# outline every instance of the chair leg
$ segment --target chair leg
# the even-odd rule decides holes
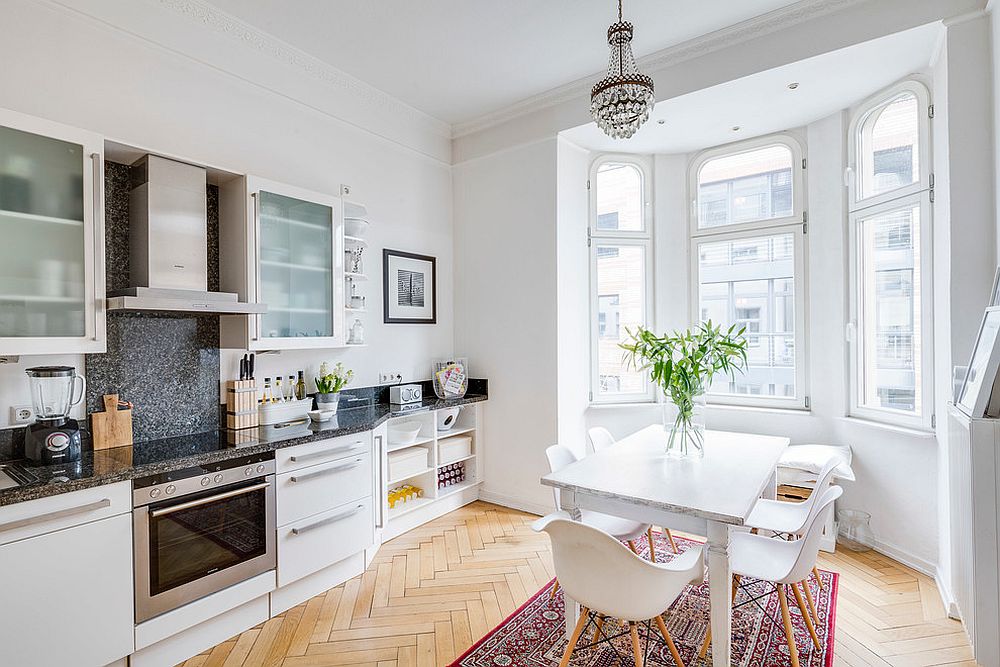
[[[679,553],[678,549],[675,542],[671,532],[669,528],[664,527],[665,533],[673,551],[675,554]]]
[[[604,616],[600,615],[599,614],[595,622],[595,630],[592,642],[590,645],[592,647],[597,645],[603,633]]]
[[[649,546],[650,554],[650,561],[654,563],[657,561],[655,547],[652,526],[647,530],[647,537]]]
[[[576,644],[578,641],[587,623],[589,615],[589,611],[586,607],[581,607],[580,612],[580,616],[571,636],[561,661],[558,667],[566,667],[569,663]]]
[[[816,566],[814,566],[812,570],[813,574],[817,581],[820,590],[824,590],[824,585],[822,579]]]
[[[808,579],[801,581],[801,584],[805,592],[806,597],[814,622],[818,627],[819,620],[817,611],[811,589]]]
[[[559,583],[557,579],[553,587],[550,592],[550,600],[554,599],[559,588]]]
[[[637,630],[637,623],[629,621],[629,627],[634,659],[634,663],[635,667],[643,667],[643,658],[640,646],[639,638]]]
[[[638,555],[638,552],[634,542],[635,541],[629,540],[627,542],[628,547],[630,548],[632,552]]]
[[[667,644],[673,658],[678,667],[685,667],[673,640],[666,627],[662,617],[662,616],[657,615],[654,620],[655,620],[660,632]]]
[[[798,653],[791,621],[786,597],[787,593],[783,584],[777,584],[777,589],[786,639],[790,653],[792,667],[799,667]]]
[[[796,601],[811,637],[817,650],[821,650],[821,644],[815,629],[812,618],[804,603],[803,598],[796,583],[791,584]]]
[[[711,626],[710,624],[704,641],[699,653],[698,658],[700,660],[704,659],[712,640]],[[738,592],[738,587],[741,580],[741,575],[737,574],[733,575],[732,596],[732,602],[735,602]]]

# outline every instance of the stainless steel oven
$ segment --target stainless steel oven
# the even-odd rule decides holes
[[[275,568],[276,544],[273,452],[267,452],[134,480],[133,491],[134,517],[136,622],[141,622]]]

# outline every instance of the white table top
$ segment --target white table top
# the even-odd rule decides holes
[[[619,441],[612,447],[588,456],[556,473],[550,473],[541,479],[543,485],[655,507],[659,509],[734,525],[742,525],[774,474],[778,460],[789,443],[789,438],[706,430],[704,458],[679,460],[665,456],[666,437],[662,425],[652,425]]]

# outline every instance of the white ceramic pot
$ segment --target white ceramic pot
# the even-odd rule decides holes
[[[317,410],[335,413],[338,408],[340,397],[340,392],[336,393],[317,393],[316,396]]]

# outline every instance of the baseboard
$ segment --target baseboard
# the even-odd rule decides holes
[[[875,544],[871,545],[872,549],[896,561],[933,579],[936,577],[937,565],[919,557],[915,556],[904,550],[894,545],[876,540]]]
[[[553,512],[554,508],[550,505],[544,505],[511,497],[482,489],[479,490],[479,500],[490,503],[540,516],[543,516]]]
[[[935,568],[934,580],[949,618],[960,621],[962,620],[960,611],[944,573],[939,568]]]

